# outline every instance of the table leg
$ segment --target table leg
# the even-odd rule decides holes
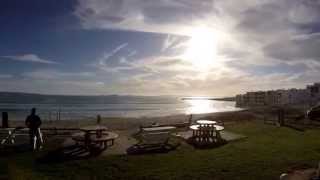
[[[84,144],[85,142],[85,147],[88,148],[89,148],[90,142],[90,133],[86,132],[85,135],[85,140]]]
[[[10,130],[9,133],[9,140],[8,138],[9,142],[9,143],[14,144],[14,137],[15,139],[13,132],[14,134],[14,132]]]
[[[221,136],[220,131],[216,131],[217,140],[220,141],[221,140]]]
[[[11,130],[8,130],[8,136],[2,139],[1,144],[5,144],[6,143],[11,142]]]

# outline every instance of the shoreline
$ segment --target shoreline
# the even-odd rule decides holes
[[[157,123],[161,125],[167,125],[179,123],[184,123],[189,122],[190,114],[176,114],[172,115],[165,116],[133,117],[101,117],[101,124],[106,126],[112,130],[125,130],[138,128],[141,126],[149,126],[153,124],[153,123]],[[192,122],[200,118],[223,121],[230,121],[232,120],[237,121],[243,119],[243,116],[253,116],[248,110],[244,109],[243,110],[231,111],[218,112],[198,114],[192,114]],[[62,120],[42,121],[42,128],[78,128],[82,126],[93,125],[97,123],[96,118],[89,118],[82,120]],[[8,122],[11,127],[24,126],[24,120],[13,120]]]
[[[125,99],[115,99],[113,103],[104,102],[104,103],[93,103],[73,103],[69,104],[67,103],[41,104],[35,103],[29,104],[21,103],[16,103],[8,105],[0,103],[0,112],[8,112],[10,121],[19,121],[24,120],[29,113],[31,108],[37,108],[37,113],[41,118],[42,120],[47,121],[63,120],[67,121],[74,120],[78,120],[95,119],[98,114],[103,117],[112,118],[153,118],[168,116],[174,116],[183,114],[198,113],[210,113],[242,110],[239,108],[235,107],[234,102],[226,101],[213,101],[209,100],[205,102],[191,101],[186,101],[178,99],[168,99],[164,98],[152,99],[141,99],[137,98],[133,99]]]
[[[126,118],[130,119],[153,118],[159,118],[163,117],[180,116],[188,116],[191,114],[187,111],[181,111],[165,113],[160,112],[159,114],[158,112],[152,113],[144,113],[139,115],[137,114],[135,115],[131,113],[119,113],[114,115],[108,114],[103,113],[105,112],[101,112],[91,113],[89,116],[88,113],[84,112],[81,111],[80,113],[76,112],[69,112],[61,110],[62,111],[45,112],[41,111],[37,113],[43,121],[70,121],[79,120],[96,119],[96,116],[99,115],[102,117],[107,118]],[[1,110],[0,112],[8,112],[9,118],[12,121],[24,121],[26,117],[30,114],[29,109],[28,110],[22,111],[15,111]],[[201,113],[193,113],[193,115],[198,116],[209,114],[228,112],[241,111],[247,108],[241,108],[235,107],[232,109],[227,109]],[[82,115],[78,115],[81,114],[82,113]]]
[[[172,114],[174,115],[154,116],[128,117],[101,117],[101,124],[107,126],[111,130],[125,130],[134,129],[138,128],[142,126],[150,126],[154,123],[161,125],[170,125],[183,123],[187,123],[190,118],[190,114]],[[229,111],[207,113],[197,114],[192,114],[192,122],[201,118],[204,119],[214,120],[222,123],[229,122],[238,122],[250,120],[263,120],[266,118],[273,119],[277,118],[277,112],[274,108],[270,107],[259,107],[255,108],[251,108]],[[93,125],[97,124],[97,120],[95,116],[90,118],[70,120],[42,120],[42,128],[78,128],[89,125]],[[305,110],[300,108],[296,109],[297,108],[292,109],[288,108],[286,110],[286,116],[291,117],[303,115]],[[11,127],[24,126],[24,120],[9,120],[9,124]]]

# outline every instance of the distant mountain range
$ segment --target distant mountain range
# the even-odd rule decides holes
[[[161,104],[164,103],[176,103],[178,98],[171,96],[145,96],[115,95],[98,95],[94,96],[76,95],[53,95],[35,94],[31,93],[9,92],[0,92],[0,103],[6,103],[29,104],[110,104],[119,104],[123,103],[127,104],[134,103],[157,103]]]
[[[219,98],[205,97],[183,97],[182,100],[194,100],[198,99],[202,100],[200,99],[209,100],[224,101],[235,101],[235,97],[227,97]]]
[[[221,98],[215,98],[212,100],[223,101],[235,101],[235,97],[225,97]]]
[[[225,101],[235,101],[234,97],[215,98],[205,97],[183,97],[183,98],[175,96],[143,96],[121,95],[94,95],[90,96],[84,95],[48,95],[31,93],[9,92],[0,92],[0,103],[5,103],[28,104],[119,104],[126,103],[124,104],[137,103],[146,103],[161,104],[176,103],[180,100],[197,99],[203,99]]]

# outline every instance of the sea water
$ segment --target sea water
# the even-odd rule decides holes
[[[74,97],[70,98],[64,97],[62,101],[61,99],[47,100],[34,103],[27,102],[21,103],[17,102],[11,103],[0,103],[0,112],[5,111],[9,113],[9,118],[12,120],[24,120],[29,113],[31,108],[35,107],[43,120],[78,120],[91,118],[95,118],[98,114],[104,117],[140,117],[163,116],[178,114],[197,114],[218,112],[231,111],[235,111],[240,109],[235,107],[235,102],[231,101],[221,101],[206,99],[188,99],[184,100],[180,97],[134,97],[118,96],[115,98],[109,98],[103,97],[103,101],[97,98],[90,99],[90,97],[85,99],[80,100]]]

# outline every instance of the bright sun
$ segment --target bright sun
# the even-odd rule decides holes
[[[183,59],[184,59],[192,63],[192,65],[201,70],[206,70],[213,66],[216,56],[216,40],[217,42],[214,31],[211,30],[207,28],[195,28],[191,33],[191,37],[187,44],[186,50],[183,55]]]

